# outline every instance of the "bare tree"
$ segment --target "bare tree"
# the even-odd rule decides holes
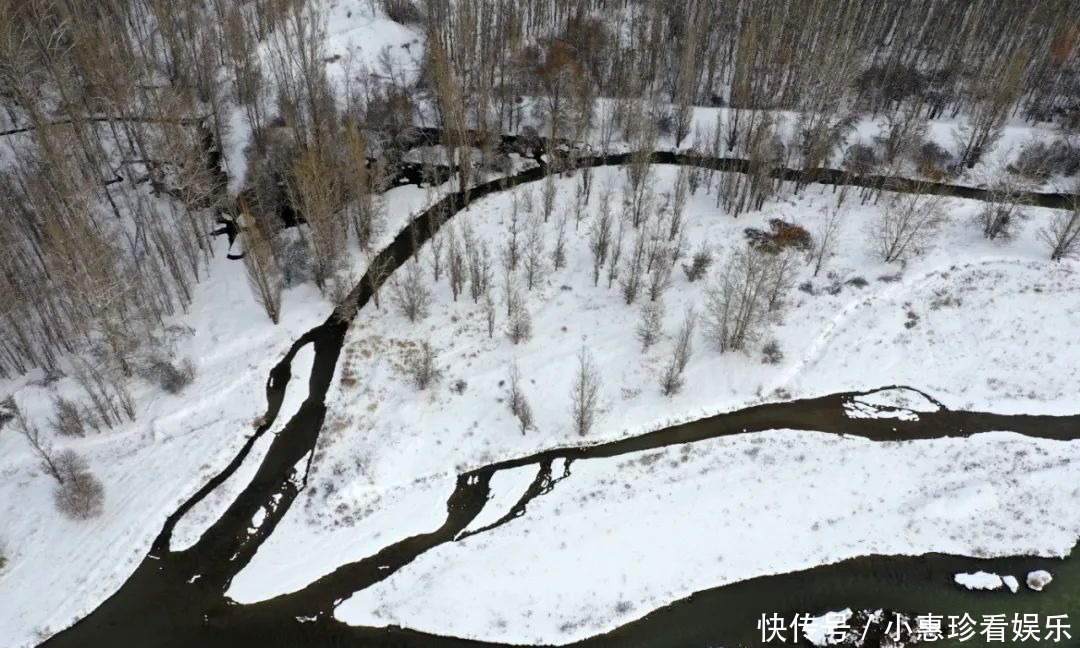
[[[976,218],[984,236],[991,240],[1010,238],[1015,225],[1026,216],[1019,201],[1021,187],[1006,179],[1002,179],[991,191],[991,200],[985,202],[977,214]]]
[[[696,324],[696,312],[691,306],[686,312],[681,326],[676,336],[671,358],[661,373],[660,382],[661,392],[666,396],[672,396],[680,391],[684,383],[683,375],[692,353],[693,334]]]
[[[652,345],[658,341],[661,331],[664,310],[663,301],[649,301],[642,304],[640,315],[640,319],[635,332],[637,339],[641,343],[643,351],[647,351]]]
[[[572,405],[571,410],[572,420],[575,431],[581,436],[585,436],[591,430],[596,418],[600,385],[601,381],[599,371],[592,357],[587,348],[583,346],[577,356],[577,369],[571,392]]]
[[[517,344],[530,340],[532,333],[532,322],[528,309],[517,287],[511,285],[507,293],[508,309],[507,335],[513,344]]]
[[[1054,261],[1080,256],[1080,202],[1067,212],[1059,212],[1054,215],[1050,223],[1039,231],[1040,238],[1050,249],[1050,259]]]
[[[543,222],[547,223],[554,210],[556,194],[555,174],[550,172],[550,166],[548,173],[545,177],[542,189],[541,198],[541,208],[543,216]]]
[[[529,224],[526,236],[523,265],[527,289],[531,291],[544,271],[544,235],[541,222],[533,216]]]
[[[918,250],[930,241],[943,221],[940,197],[914,194],[897,194],[885,205],[880,214],[871,224],[871,236],[882,260],[887,263],[901,260],[911,253]]]
[[[530,429],[534,428],[534,423],[532,411],[527,399],[521,388],[521,378],[519,369],[516,361],[511,364],[509,376],[509,387],[510,391],[508,402],[511,412],[519,420],[519,429],[523,435]]]
[[[445,246],[445,241],[443,236],[437,233],[433,232],[429,243],[431,254],[429,261],[433,276],[433,282],[437,284],[441,277],[443,269],[443,250]]]
[[[406,263],[403,273],[403,278],[401,271],[393,277],[391,285],[393,301],[407,318],[412,322],[425,318],[429,314],[431,297],[429,291],[424,282],[423,273],[418,261],[414,257]]]
[[[606,261],[611,243],[612,229],[612,214],[610,204],[611,190],[606,190],[601,196],[599,213],[590,230],[589,246],[593,259],[593,272],[594,286],[598,284],[601,269]]]
[[[457,301],[458,296],[463,292],[467,271],[467,263],[455,230],[451,228],[448,235],[447,266],[447,273],[454,301]]]
[[[239,226],[244,246],[244,263],[249,285],[257,302],[275,325],[279,322],[281,311],[282,276],[274,255],[271,240],[254,219],[247,208],[246,203],[242,203]]]
[[[486,294],[482,305],[488,332],[489,338],[492,338],[494,333],[496,318],[496,312],[495,303],[490,294]]]
[[[554,270],[558,270],[564,267],[566,263],[566,233],[568,218],[565,211],[560,217],[556,227],[556,237],[554,246],[552,252],[552,261]]]
[[[767,321],[771,258],[769,254],[746,246],[732,253],[716,281],[708,290],[706,323],[711,340],[721,352],[742,350],[762,334]]]
[[[517,194],[513,194],[512,198],[510,215],[507,224],[504,247],[502,251],[502,258],[503,266],[509,271],[515,271],[519,264],[521,245],[520,238],[525,226],[520,213],[520,207]]]
[[[826,208],[824,218],[819,225],[813,236],[813,243],[808,255],[809,261],[813,268],[813,276],[817,276],[828,260],[836,254],[837,240],[842,222],[842,217],[839,209],[830,209]]]
[[[104,486],[90,471],[85,459],[73,450],[64,450],[55,454],[47,441],[42,438],[40,430],[26,418],[24,414],[10,397],[3,404],[11,414],[14,428],[29,444],[38,457],[45,472],[55,479],[54,500],[59,511],[65,515],[74,519],[81,520],[97,517],[103,511],[104,495]]]
[[[418,347],[413,349],[406,359],[406,369],[415,387],[420,390],[424,390],[440,379],[442,372],[437,363],[437,353],[427,340],[420,342]]]
[[[73,450],[68,449],[60,452],[56,457],[57,477],[58,483],[53,491],[55,505],[61,513],[75,520],[86,520],[100,516],[104,507],[105,490],[103,484],[93,475],[85,459]]]
[[[712,264],[713,260],[712,254],[709,250],[707,244],[703,242],[701,247],[693,256],[689,265],[683,264],[683,270],[689,282],[693,282],[704,277],[708,271]]]

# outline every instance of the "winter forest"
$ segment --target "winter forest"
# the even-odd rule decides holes
[[[963,632],[945,624],[935,639],[927,614],[987,616],[1038,613],[1037,636],[1050,643],[1080,592],[1080,570],[1071,559],[1080,528],[1080,4],[1071,0],[907,0],[0,0],[0,646],[104,646],[531,645],[759,646],[786,638],[802,645],[961,645]]]

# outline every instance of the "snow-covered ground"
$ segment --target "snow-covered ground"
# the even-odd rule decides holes
[[[211,261],[208,278],[198,285],[192,309],[171,322],[187,331],[177,341],[177,356],[190,358],[196,366],[196,380],[176,397],[148,384],[133,385],[138,419],[115,429],[79,439],[53,439],[56,448],[73,448],[85,456],[107,490],[103,516],[85,523],[68,520],[56,513],[52,501],[52,480],[41,471],[25,440],[8,427],[0,431],[0,515],[9,563],[0,573],[0,622],[5,646],[31,645],[87,613],[114,591],[140,562],[168,514],[230,460],[254,429],[254,420],[265,412],[265,381],[269,371],[297,336],[326,318],[331,309],[311,284],[286,290],[281,324],[274,326],[252,299],[241,263],[225,259],[226,245],[223,237],[215,240],[215,258]],[[50,393],[79,394],[69,377],[45,387],[32,375],[0,385],[0,395],[12,394],[31,420],[47,431],[47,419],[52,416]],[[181,541],[194,541],[201,529],[197,523],[181,525]],[[245,466],[255,465],[267,444],[259,443]],[[233,479],[229,486],[236,491],[244,485]],[[229,502],[218,496],[219,507]]]
[[[1080,327],[1080,288],[1074,263],[1049,263],[1035,233],[1051,212],[1035,208],[1010,242],[987,242],[970,220],[981,205],[958,199],[946,200],[947,221],[933,243],[904,265],[881,263],[872,253],[867,229],[878,208],[845,202],[839,252],[817,279],[803,266],[796,283],[810,282],[812,290],[792,290],[787,312],[771,333],[786,355],[778,364],[762,364],[759,352],[719,354],[704,338],[700,322],[684,391],[671,399],[660,395],[657,380],[685,305],[703,306],[707,281],[691,283],[678,271],[663,299],[667,306],[662,341],[643,354],[634,335],[639,306],[626,306],[616,287],[592,286],[587,234],[597,206],[596,196],[577,230],[568,222],[567,268],[549,273],[526,297],[534,327],[534,339],[514,346],[504,334],[505,310],[499,312],[495,336],[489,338],[482,310],[465,294],[454,303],[444,279],[433,290],[432,316],[412,324],[394,309],[365,309],[348,335],[339,378],[328,397],[330,415],[305,503],[291,510],[234,585],[233,596],[248,602],[292,590],[363,554],[333,527],[346,518],[359,537],[384,530],[368,520],[371,490],[387,491],[548,447],[613,439],[764,401],[905,383],[950,407],[1005,412],[1071,412],[1080,377],[1070,359],[1070,332]],[[827,435],[768,432],[650,454],[644,463],[668,467],[635,477],[629,459],[575,463],[572,478],[532,504],[523,519],[438,549],[338,608],[341,619],[364,624],[397,623],[434,632],[506,641],[567,641],[608,629],[697,589],[870,553],[1061,554],[1075,543],[1080,524],[1070,508],[1080,493],[1059,487],[1071,483],[1078,445],[1027,440],[1006,434],[882,446]],[[780,217],[813,229],[834,197],[830,189],[811,189],[734,220],[700,192],[687,207],[688,240],[708,242],[718,262],[744,240],[742,230]],[[602,369],[599,419],[588,438],[576,437],[568,414],[575,353],[586,344]],[[848,415],[914,417],[939,406],[915,390],[894,389],[857,398]],[[511,191],[475,203],[455,219],[455,227],[469,226],[496,249],[505,238]],[[492,479],[492,499],[471,530],[504,515],[536,474],[532,465]],[[429,391],[417,391],[403,372],[404,357],[423,339],[437,348],[444,378]],[[518,364],[537,425],[523,436],[508,409],[506,385],[512,361]],[[575,179],[561,179],[553,220],[572,199]],[[600,169],[595,186],[611,184],[618,199],[622,170]],[[670,190],[675,168],[655,167],[658,194]],[[1035,519],[1024,508],[1036,500],[1056,513]],[[427,508],[427,531],[442,523],[437,511]],[[297,559],[297,548],[315,543],[324,549]],[[552,248],[555,224],[547,225],[544,249]],[[690,556],[681,568],[664,561]],[[408,525],[395,538],[424,529]],[[501,272],[496,272],[495,295],[501,294]],[[283,576],[285,566],[307,577]]]
[[[794,571],[866,554],[915,554],[934,552],[987,556],[1006,554],[1065,555],[1080,535],[1080,442],[1053,442],[1004,433],[901,443],[875,443],[859,438],[782,430],[727,437],[613,458],[578,460],[550,493],[532,500],[525,515],[490,531],[435,548],[380,583],[354,595],[337,608],[336,616],[346,622],[370,626],[400,625],[435,633],[513,643],[564,643],[609,630],[693,592],[765,574]]]
[[[771,333],[786,356],[779,364],[761,364],[758,352],[720,355],[698,333],[684,391],[670,400],[658,394],[657,379],[685,305],[704,305],[705,283],[689,284],[678,269],[665,299],[664,337],[644,354],[633,337],[639,309],[623,304],[616,288],[593,287],[586,239],[602,186],[622,187],[621,170],[598,170],[592,203],[580,226],[568,225],[568,264],[525,295],[533,318],[534,339],[515,347],[503,336],[504,312],[489,340],[480,308],[466,296],[453,303],[444,279],[436,289],[431,318],[411,325],[399,313],[367,307],[348,336],[310,486],[228,593],[239,601],[257,600],[296,588],[391,541],[438,527],[457,471],[548,447],[622,437],[758,402],[896,384],[916,386],[949,407],[1026,413],[1073,413],[1080,386],[1072,332],[1080,329],[1080,285],[1076,262],[1049,263],[1035,233],[1051,212],[1033,208],[1011,242],[989,242],[970,224],[978,203],[948,199],[948,221],[934,244],[902,267],[882,264],[871,254],[866,225],[880,210],[848,201],[839,243],[841,252],[816,279],[803,267],[786,315]],[[1060,485],[1078,483],[1067,462],[1077,447],[996,435],[902,445],[773,432],[660,452],[644,466],[612,470],[630,459],[584,462],[518,521],[440,549],[338,609],[350,622],[397,622],[446,634],[558,641],[597,632],[701,587],[869,552],[1062,552],[1078,535],[1074,511],[1028,520],[1016,503],[1032,497],[1050,509],[1078,498]],[[107,488],[104,516],[88,523],[70,522],[53,513],[50,484],[21,438],[0,430],[0,541],[8,563],[0,572],[0,633],[14,647],[31,644],[93,609],[134,570],[167,514],[233,457],[265,406],[263,385],[269,369],[297,336],[326,317],[331,307],[309,284],[285,292],[282,323],[273,327],[253,302],[240,263],[226,261],[221,243],[191,310],[174,322],[191,330],[178,338],[177,353],[196,361],[197,379],[181,396],[168,396],[146,384],[136,388],[138,421],[101,435],[56,442],[83,452]],[[348,67],[378,70],[384,46],[397,72],[414,75],[424,38],[358,2],[320,0],[318,10],[327,14],[328,72],[341,85]],[[813,229],[835,197],[831,188],[813,187],[734,220],[700,192],[687,207],[688,253],[707,241],[718,262],[742,239],[742,229],[779,217]],[[588,345],[603,372],[597,428],[584,440],[573,435],[567,410],[574,355]],[[177,525],[174,547],[188,546],[244,486],[269,442],[268,434],[235,475]],[[1055,130],[1016,122],[978,166],[955,181],[975,185],[989,183],[1029,140],[1057,138]],[[422,339],[437,347],[445,376],[432,391],[416,392],[401,371],[404,354]],[[51,414],[49,393],[70,388],[70,378],[46,387],[33,375],[0,384],[40,426]],[[461,215],[496,251],[504,238],[510,193],[483,200]],[[479,528],[507,512],[536,471],[528,467],[495,475],[490,505],[470,528]],[[389,191],[383,244],[432,197],[414,186]],[[522,436],[508,410],[505,383],[513,360],[520,368],[537,427]],[[225,131],[224,151],[233,193],[243,186],[247,127],[237,110]],[[849,414],[914,416],[935,406],[909,395],[897,400],[858,399]],[[664,568],[647,560],[624,581],[614,569],[644,555],[696,557],[682,573],[661,579]],[[309,350],[298,355],[279,427],[304,398]],[[830,511],[863,510],[876,517],[879,490],[887,537]],[[749,557],[757,532],[790,541],[768,560]],[[788,515],[808,527],[801,543],[768,529]],[[950,147],[957,122],[931,122],[930,137]],[[881,124],[863,119],[847,143],[870,143]],[[560,179],[555,219],[572,200],[574,179]],[[779,513],[744,512],[752,526],[723,527],[751,502]],[[725,109],[698,108],[694,122],[711,129]],[[675,169],[656,167],[658,193],[670,191]],[[951,533],[933,533],[925,519],[954,520]],[[489,589],[491,601],[451,595],[464,582],[470,594]],[[688,546],[676,551],[651,551],[672,535]],[[650,465],[677,462],[681,484]],[[575,591],[559,573],[596,578]],[[353,250],[351,272],[360,277],[366,256]],[[830,478],[838,461],[849,467],[851,480]],[[511,561],[518,550],[537,556],[535,565]],[[735,456],[737,480],[717,468]],[[828,492],[811,506],[791,496]],[[686,534],[657,535],[691,522],[698,525]],[[1054,177],[1042,189],[1065,189],[1070,181]],[[530,588],[515,586],[507,574],[530,579]],[[546,251],[552,248],[554,226],[544,227]],[[611,585],[600,597],[591,582]],[[562,527],[568,537],[544,535]]]
[[[339,381],[328,396],[331,415],[345,432],[323,438],[315,483],[339,481],[338,463],[357,479],[383,486],[472,467],[548,447],[622,437],[759,402],[897,384],[911,385],[950,407],[1002,412],[1065,413],[1076,409],[1068,396],[1080,392],[1080,372],[1070,358],[1071,332],[1080,328],[1080,283],[1075,262],[1047,262],[1034,233],[1050,210],[1036,210],[1011,242],[990,243],[968,221],[979,205],[953,198],[947,202],[949,220],[933,245],[905,265],[882,264],[872,253],[866,228],[876,209],[846,202],[839,254],[816,279],[802,263],[795,284],[809,282],[814,294],[793,289],[783,321],[771,330],[785,356],[778,364],[764,364],[758,351],[721,354],[707,342],[702,312],[709,280],[690,283],[678,269],[665,295],[666,313],[661,341],[643,353],[635,336],[640,304],[626,306],[616,287],[593,286],[586,233],[596,215],[587,214],[576,231],[572,220],[568,226],[567,267],[549,272],[531,293],[517,277],[532,317],[534,338],[514,346],[504,333],[506,319],[501,300],[502,271],[497,269],[493,288],[498,310],[495,335],[489,338],[482,308],[466,295],[453,302],[445,277],[432,288],[431,316],[413,324],[391,306],[385,290],[382,310],[365,308],[348,334]],[[699,192],[687,206],[688,249],[707,241],[718,263],[744,241],[742,230],[776,217],[796,221],[813,230],[832,194],[813,190],[735,219],[715,208],[711,198]],[[571,429],[569,388],[577,352],[587,345],[601,369],[600,412],[595,429],[583,440]],[[684,308],[693,303],[701,314],[683,392],[670,399],[659,394],[658,375],[668,358]],[[484,199],[456,217],[455,228],[469,225],[496,250],[504,238],[512,191]],[[440,383],[425,392],[414,389],[402,368],[407,355],[422,339],[434,345],[444,374]],[[536,428],[522,435],[507,405],[509,370],[514,361],[520,369],[523,391],[533,408]],[[656,167],[659,193],[669,189],[675,168]],[[597,187],[621,181],[621,170],[597,170]],[[572,200],[573,178],[557,181],[559,205]],[[913,412],[937,409],[933,403],[904,401]],[[543,228],[549,254],[556,229],[553,223]],[[431,254],[426,248],[420,259],[427,265]],[[363,471],[347,470],[359,460]]]

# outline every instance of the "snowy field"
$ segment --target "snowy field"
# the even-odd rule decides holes
[[[1065,555],[1080,535],[1080,442],[1051,442],[1005,433],[902,443],[874,443],[858,438],[782,430],[728,437],[620,457],[572,462],[569,477],[529,504],[527,514],[500,527],[430,551],[384,581],[354,595],[337,608],[336,617],[352,624],[371,626],[400,625],[429,632],[501,642],[563,644],[612,629],[693,592],[765,574],[789,572],[865,554],[919,554],[933,551],[986,557],[1004,554]],[[552,472],[562,475],[559,459]]]
[[[295,589],[391,542],[441,525],[454,476],[464,469],[546,448],[620,438],[756,403],[897,384],[919,388],[948,407],[1011,413],[1073,414],[1080,383],[1073,344],[1080,322],[1080,283],[1075,262],[1049,263],[1036,234],[1052,211],[1032,208],[1009,242],[987,242],[971,221],[981,204],[948,198],[947,221],[933,244],[903,265],[882,263],[873,255],[867,227],[880,209],[848,197],[836,256],[817,278],[802,263],[785,315],[770,331],[785,356],[778,364],[762,364],[760,350],[721,355],[704,339],[700,320],[683,392],[672,398],[660,396],[657,381],[685,306],[703,308],[708,281],[689,283],[677,267],[667,294],[662,340],[643,354],[633,332],[640,309],[624,304],[617,287],[593,286],[586,238],[604,185],[613,186],[617,217],[623,170],[600,169],[587,214],[567,226],[567,265],[524,293],[533,323],[534,339],[515,346],[506,338],[503,309],[490,339],[481,308],[465,295],[454,303],[445,279],[433,288],[432,316],[412,325],[395,310],[365,308],[350,331],[338,370],[310,485],[228,592],[237,601],[255,601]],[[778,431],[621,458],[575,463],[571,477],[509,524],[428,553],[390,579],[346,601],[337,612],[348,623],[399,624],[440,633],[506,640],[564,642],[608,629],[700,588],[868,553],[1063,554],[1080,534],[1075,492],[1077,444],[1021,439],[1005,433],[904,444],[871,444],[855,439]],[[83,454],[106,487],[105,514],[90,522],[70,522],[53,511],[51,484],[24,441],[8,428],[0,431],[0,540],[8,563],[0,572],[0,627],[4,645],[29,646],[88,613],[117,588],[139,563],[168,513],[234,457],[264,409],[267,372],[298,336],[327,317],[332,307],[309,283],[285,291],[281,324],[273,326],[253,301],[241,264],[227,260],[221,239],[189,313],[175,317],[177,355],[195,361],[196,381],[177,397],[145,384],[133,386],[138,420],[100,435],[56,441]],[[424,37],[357,2],[324,0],[329,78],[342,85],[348,67],[379,70],[382,50],[396,72],[415,75]],[[832,188],[812,187],[733,220],[701,191],[687,205],[688,253],[706,241],[718,265],[743,239],[742,230],[778,217],[814,229],[835,199]],[[571,430],[568,393],[576,352],[589,346],[602,374],[599,421],[587,438]],[[271,438],[271,429],[236,474],[178,524],[172,547],[188,547],[245,485]],[[456,228],[467,222],[493,248],[496,302],[503,282],[497,261],[512,197],[531,190],[539,206],[539,183],[483,200],[455,219]],[[991,183],[1030,140],[1057,138],[1056,130],[1015,122],[978,165],[952,181],[977,186]],[[49,385],[33,374],[0,383],[0,396],[12,394],[34,422],[47,428],[51,394],[72,391],[70,377]],[[527,466],[495,475],[491,502],[469,528],[481,528],[505,512],[536,473]],[[438,349],[443,379],[429,391],[416,391],[402,371],[406,354],[423,340]],[[382,245],[435,194],[413,186],[389,191]],[[233,194],[243,187],[249,131],[237,110],[222,141]],[[510,363],[517,362],[537,425],[522,435],[505,402]],[[275,428],[280,428],[305,397],[311,350],[302,351],[293,363],[293,378]],[[895,401],[855,403],[849,415],[880,415],[874,405],[894,407],[902,418],[936,407],[909,394]],[[933,121],[929,136],[951,149],[958,121]],[[576,179],[559,179],[554,220],[572,203]],[[882,123],[863,119],[847,143],[871,143]],[[670,192],[676,169],[654,167],[656,193]],[[693,119],[707,132],[725,109],[698,108]],[[362,275],[367,257],[350,245],[352,278]],[[1072,181],[1053,177],[1031,189],[1066,190]],[[1033,520],[1024,505],[1033,501],[1054,513]],[[543,227],[545,252],[552,249],[555,226]],[[795,115],[778,114],[789,136]],[[837,464],[851,479],[834,479]]]
[[[228,592],[242,602],[296,590],[340,564],[366,556],[370,534],[385,533],[384,520],[413,515],[388,541],[439,526],[449,485],[416,515],[416,504],[395,494],[486,463],[546,448],[618,438],[761,402],[897,384],[911,385],[952,409],[1067,414],[1080,377],[1070,360],[1071,332],[1080,328],[1080,288],[1074,262],[1050,263],[1035,234],[1051,210],[1033,209],[1010,242],[988,242],[971,221],[980,204],[958,199],[945,201],[947,221],[932,244],[904,264],[884,264],[873,255],[867,228],[878,208],[845,202],[839,254],[816,278],[801,264],[796,284],[810,283],[812,292],[793,289],[783,320],[771,331],[786,356],[778,364],[764,364],[759,351],[720,354],[705,339],[700,321],[683,393],[663,398],[657,383],[685,305],[704,306],[707,281],[691,283],[678,270],[665,294],[664,337],[644,354],[634,335],[640,306],[626,306],[616,287],[593,286],[586,237],[597,207],[596,196],[578,228],[568,221],[567,268],[551,272],[527,297],[535,337],[516,346],[506,337],[504,309],[490,338],[482,309],[465,294],[454,303],[445,279],[431,287],[430,249],[420,255],[433,296],[430,317],[412,324],[384,298],[383,309],[365,308],[349,333],[309,488]],[[523,519],[439,549],[338,608],[341,619],[360,624],[399,624],[433,632],[513,642],[565,642],[614,627],[697,589],[870,553],[1062,554],[1075,542],[1080,526],[1071,505],[1080,494],[1059,487],[1076,482],[1069,462],[1080,446],[1027,440],[1003,433],[974,439],[878,445],[823,435],[774,432],[722,440],[647,455],[641,462],[669,467],[634,476],[629,459],[575,463],[571,478],[531,506]],[[688,239],[708,242],[718,263],[744,240],[742,230],[778,217],[813,228],[835,201],[832,191],[815,187],[734,220],[701,191],[686,207]],[[571,426],[569,388],[576,352],[587,344],[602,370],[599,419],[588,438],[577,437]],[[513,192],[541,191],[538,183],[484,199],[455,218],[455,228],[469,226],[494,247],[504,240]],[[857,399],[848,415],[912,418],[939,406],[912,390],[889,390]],[[491,502],[469,528],[479,528],[504,514],[536,474],[533,466],[495,475]],[[414,389],[404,371],[405,357],[423,339],[438,349],[443,379],[428,391]],[[518,364],[537,427],[522,435],[508,408],[507,384],[511,362]],[[558,180],[557,206],[546,231],[545,249],[552,249],[556,218],[573,197],[574,178]],[[1062,512],[1043,521],[1031,519],[1024,507],[1035,500]],[[622,187],[621,169],[599,169],[595,186]],[[654,166],[657,194],[670,190],[676,169]],[[686,525],[686,546],[667,550],[672,538],[655,533]],[[680,568],[664,561],[673,556],[698,556]],[[869,514],[885,516],[881,525],[864,525]],[[495,271],[494,295],[501,295],[501,271]]]
[[[7,426],[0,433],[0,516],[9,565],[0,574],[0,623],[7,646],[31,645],[89,612],[118,587],[141,561],[168,514],[228,462],[254,430],[254,421],[266,411],[265,381],[269,371],[296,337],[324,319],[332,309],[310,284],[285,291],[282,322],[274,327],[252,300],[241,262],[226,260],[226,242],[217,238],[209,278],[198,284],[192,310],[170,322],[185,331],[176,341],[177,356],[190,358],[196,366],[196,379],[180,395],[169,395],[149,384],[133,384],[138,419],[100,434],[54,440],[57,448],[72,448],[83,454],[106,488],[104,515],[88,522],[71,521],[57,514],[52,503],[52,479],[42,472],[26,441]],[[46,386],[37,374],[0,384],[0,394],[14,394],[19,407],[41,428],[48,430],[47,419],[52,416],[51,393],[79,393],[70,377]],[[198,524],[178,526],[182,543],[197,540]],[[267,444],[258,443],[244,468],[255,466]]]

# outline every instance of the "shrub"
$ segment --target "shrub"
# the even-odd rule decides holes
[[[847,149],[842,165],[844,169],[850,173],[857,175],[865,175],[870,173],[879,162],[877,154],[871,146],[864,144],[854,144]]]
[[[53,402],[56,417],[49,421],[50,425],[56,433],[62,436],[75,437],[85,436],[87,424],[87,413],[77,403],[58,395],[54,395]]]
[[[419,8],[410,0],[382,0],[381,4],[384,12],[390,19],[401,24],[408,25],[420,25],[423,21],[423,16]]]
[[[104,486],[90,471],[85,459],[72,450],[65,450],[56,456],[54,463],[57,469],[58,483],[54,490],[54,500],[58,510],[67,517],[77,520],[85,520],[97,517],[102,513],[104,501]]]
[[[690,264],[691,265],[683,264],[682,266],[687,279],[692,282],[704,277],[713,261],[711,253],[707,249],[703,248],[695,253]]]
[[[762,348],[762,362],[766,364],[776,364],[780,362],[784,356],[778,342],[774,339],[767,341]]]
[[[161,358],[151,358],[142,372],[144,378],[159,385],[166,392],[172,394],[179,394],[193,381],[195,374],[194,364],[189,359],[185,358],[178,361]]]
[[[939,179],[945,176],[947,171],[952,166],[953,155],[940,145],[933,141],[927,139],[913,154],[913,160],[920,174]]]
[[[747,228],[743,231],[751,246],[760,251],[775,252],[791,247],[804,251],[810,249],[813,239],[810,233],[802,226],[779,219],[770,219],[769,224],[771,230],[767,232],[756,228]]]
[[[417,389],[423,390],[438,380],[442,376],[442,371],[437,365],[437,354],[428,341],[423,341],[419,348],[412,353],[407,360],[407,371]]]
[[[1080,168],[1080,160],[1075,149],[1066,140],[1057,140],[1048,144],[1042,141],[1035,141],[1026,145],[1020,152],[1015,163],[1010,166],[1010,170],[1026,177],[1040,180],[1044,180],[1055,174],[1066,176],[1073,176]]]

